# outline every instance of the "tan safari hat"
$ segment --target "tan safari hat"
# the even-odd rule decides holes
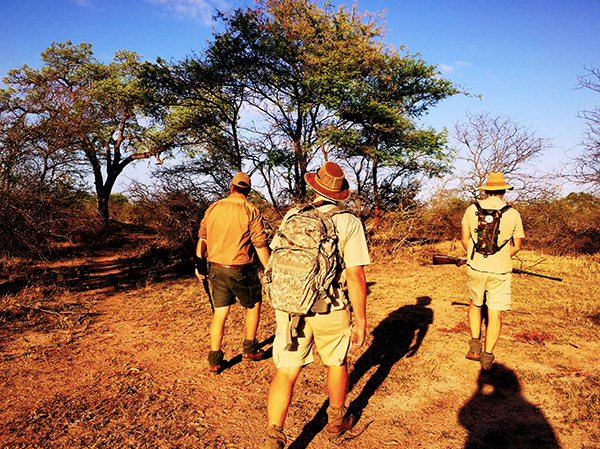
[[[237,172],[234,176],[232,180],[232,185],[234,185],[243,188],[250,188],[251,184],[250,177],[246,174],[242,172]]]
[[[318,193],[330,199],[337,201],[345,201],[350,195],[350,189],[343,170],[339,165],[333,162],[327,162],[315,173],[305,173],[305,181]]]
[[[509,186],[505,184],[505,179],[503,174],[499,172],[491,172],[488,177],[487,181],[485,185],[478,188],[481,190],[493,191],[506,190],[512,190],[514,186]]]

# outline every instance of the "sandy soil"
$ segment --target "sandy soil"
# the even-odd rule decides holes
[[[218,377],[207,374],[208,329],[211,311],[201,286],[194,277],[142,265],[129,251],[100,252],[86,262],[68,291],[56,298],[62,306],[51,309],[43,304],[6,309],[0,325],[0,350],[2,354],[0,380],[0,448],[261,448],[265,428],[267,391],[274,369],[270,353],[274,325],[272,309],[266,303],[258,336],[269,357],[258,363],[241,362],[243,315],[240,305],[234,307],[227,326],[224,345],[227,367]],[[464,359],[467,346],[464,270],[453,266],[434,266],[424,263],[429,255],[408,252],[403,261],[375,263],[367,269],[369,338],[362,351],[352,354],[349,405],[360,417],[357,426],[346,437],[332,443],[321,432],[325,424],[325,369],[320,360],[302,370],[285,428],[289,448],[496,448],[600,448],[598,422],[585,415],[584,400],[598,401],[598,341],[577,334],[550,342],[527,342],[514,337],[525,328],[557,319],[517,303],[507,318],[496,353],[496,371],[481,375],[478,363]],[[589,335],[599,335],[597,326]],[[531,281],[516,279],[517,284]]]

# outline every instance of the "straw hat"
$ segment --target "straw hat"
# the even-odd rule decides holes
[[[305,173],[305,181],[318,193],[326,197],[335,201],[343,201],[349,198],[350,192],[349,185],[345,178],[344,172],[340,166],[333,162],[327,162],[315,173]]]
[[[509,190],[513,190],[513,186],[507,186],[505,183],[505,179],[503,174],[498,172],[491,172],[488,177],[486,184],[478,188],[481,190],[492,191]]]

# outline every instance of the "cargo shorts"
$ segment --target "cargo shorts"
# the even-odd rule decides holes
[[[478,271],[473,269],[467,265],[467,283],[469,298],[476,306],[481,307],[485,300],[488,308],[492,310],[499,310],[501,311],[510,310],[511,304],[511,283],[512,273],[501,274],[497,274]]]
[[[351,328],[351,313],[349,308],[339,309],[323,314],[314,314],[303,317],[298,328],[298,337],[294,339],[294,350],[287,349],[287,337],[289,322],[289,314],[275,309],[277,326],[273,346],[273,357],[276,368],[304,366],[314,361],[313,347],[315,347],[321,359],[326,366],[341,366],[345,361],[350,346]]]
[[[250,264],[237,268],[226,268],[213,265],[210,266],[208,278],[212,288],[214,308],[226,307],[235,304],[237,298],[242,306],[246,308],[253,308],[256,303],[262,300],[262,286],[256,269]]]

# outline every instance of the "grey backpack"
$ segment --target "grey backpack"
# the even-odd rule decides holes
[[[333,295],[333,284],[336,277],[343,267],[338,247],[338,238],[332,217],[336,214],[344,212],[337,208],[323,212],[311,204],[295,208],[277,232],[277,244],[272,250],[265,272],[264,281],[265,295],[273,307],[290,315],[290,337],[297,337],[296,328],[303,316],[311,312],[327,311]]]

